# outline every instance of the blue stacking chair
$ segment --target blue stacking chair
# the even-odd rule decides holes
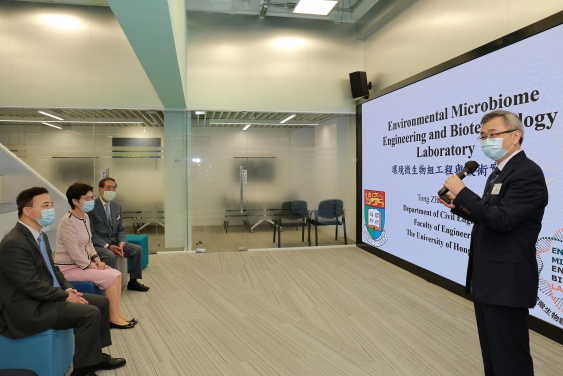
[[[318,210],[315,213],[314,218],[310,219],[310,225],[315,226],[315,245],[318,246],[318,226],[327,226],[334,225],[336,226],[335,233],[335,240],[338,240],[338,226],[343,226],[345,244],[347,244],[346,224],[343,201],[341,200],[331,199],[333,200],[325,200],[320,202]]]
[[[142,250],[142,270],[148,265],[149,261],[148,237],[147,235],[126,235],[127,242],[141,246]],[[130,272],[131,267],[129,259],[128,262],[128,271]]]
[[[94,282],[75,282],[69,281],[70,284],[79,292],[84,293],[95,294],[99,295],[104,296],[104,290],[100,289]]]
[[[0,335],[0,369],[24,369],[34,371],[40,376],[63,376],[73,363],[74,347],[74,329],[60,330],[55,330],[51,329],[32,336],[19,339],[13,339]]]

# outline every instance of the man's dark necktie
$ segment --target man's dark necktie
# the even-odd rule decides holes
[[[490,195],[495,181],[499,174],[500,174],[500,170],[497,166],[490,175],[487,181],[486,189],[484,197],[486,197]]]

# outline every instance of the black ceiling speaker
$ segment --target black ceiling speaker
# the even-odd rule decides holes
[[[350,78],[350,82],[352,93],[353,98],[357,98],[362,97],[365,99],[369,99],[369,91],[371,88],[371,81],[369,84],[367,81],[367,77],[366,72],[359,71],[353,72],[349,74]]]

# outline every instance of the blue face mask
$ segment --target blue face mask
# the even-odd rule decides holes
[[[45,227],[50,225],[54,222],[55,218],[55,210],[56,209],[52,208],[50,209],[40,210],[41,212],[41,218],[39,219],[34,218],[40,226]]]
[[[84,201],[82,206],[81,209],[84,213],[87,213],[93,210],[95,205],[95,201],[91,200],[93,201]]]
[[[504,138],[488,138],[481,142],[481,148],[484,154],[488,157],[496,161],[504,157],[508,152],[512,146],[506,150],[502,148]],[[513,133],[510,133],[507,137]]]

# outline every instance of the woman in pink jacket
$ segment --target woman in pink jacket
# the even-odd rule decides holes
[[[89,220],[87,213],[93,209],[96,197],[92,193],[93,187],[87,184],[75,183],[69,187],[66,193],[67,199],[72,209],[60,221],[57,233],[57,249],[55,253],[54,261],[69,282],[94,282],[103,290],[110,303],[110,328],[129,329],[134,327],[137,322],[137,319],[130,319],[121,314],[120,310],[121,290],[121,273],[105,264],[101,261],[93,246]]]

